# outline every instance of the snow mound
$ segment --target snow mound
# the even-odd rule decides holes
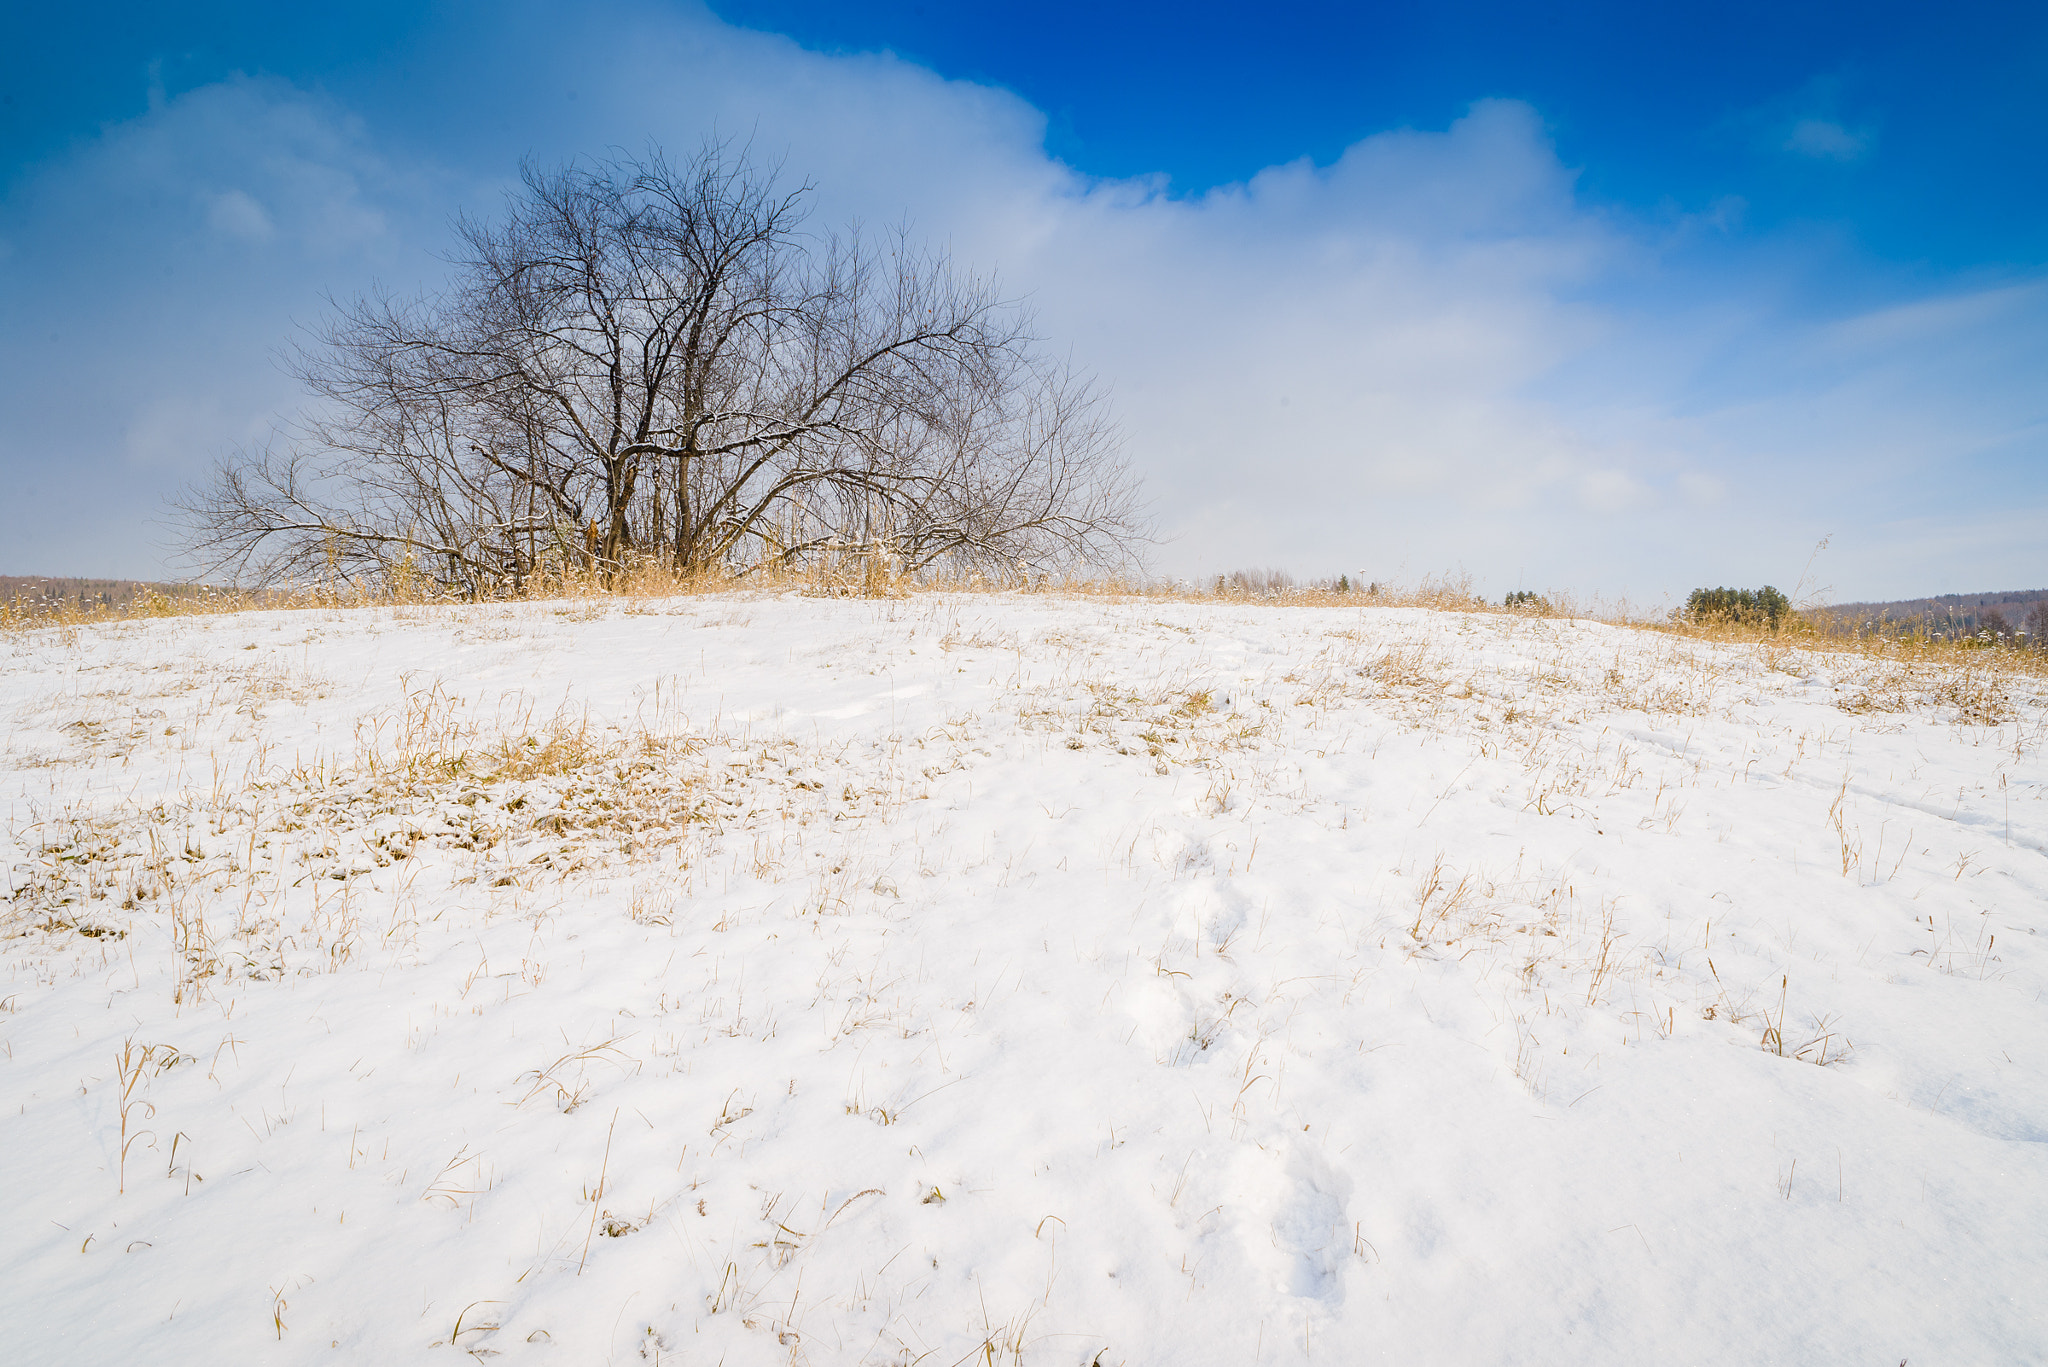
[[[2034,676],[1500,615],[937,593],[880,602],[768,596],[250,614],[0,637],[7,903],[0,905],[0,1309],[12,1362],[215,1361],[1190,1364],[2039,1361],[2048,1338],[2048,917],[2048,702]]]

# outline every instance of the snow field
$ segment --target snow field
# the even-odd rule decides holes
[[[809,1363],[2030,1362],[2048,1345],[2048,962],[2043,959],[2044,690],[2025,673],[1699,641],[1590,623],[1384,608],[1287,608],[1023,595],[848,601],[786,596],[229,615],[0,637],[8,880],[0,990],[0,1306],[13,1360]]]

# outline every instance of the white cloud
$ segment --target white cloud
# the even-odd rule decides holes
[[[107,127],[96,140],[19,178],[0,202],[0,230],[16,247],[0,274],[0,398],[11,418],[0,430],[0,476],[46,482],[40,500],[0,501],[0,541],[11,571],[63,564],[82,572],[156,576],[164,572],[153,525],[162,499],[225,450],[262,432],[262,416],[292,407],[298,396],[272,358],[320,308],[323,289],[352,289],[403,260],[393,218],[419,220],[416,181],[392,171],[371,149],[360,125],[334,102],[278,82],[237,79],[166,99],[138,118]]]
[[[1395,133],[1360,142],[1328,169],[1297,163],[1191,200],[1132,199],[1107,186],[1068,201],[1061,223],[1010,271],[1032,283],[1049,324],[1081,342],[1093,362],[1116,378],[1139,458],[1156,470],[1164,508],[1178,516],[1214,499],[1235,503],[1250,496],[1241,474],[1253,468],[1276,503],[1310,487],[1354,501],[1405,492],[1460,504],[1519,502],[1573,480],[1590,457],[1525,391],[1558,363],[1601,337],[1606,320],[1560,296],[1630,249],[1573,207],[1569,176],[1556,163],[1531,112],[1518,104],[1486,103],[1444,133]],[[1237,552],[1269,560],[1286,548],[1275,544]]]
[[[123,433],[122,448],[132,467],[156,467],[188,473],[201,465],[224,444],[252,444],[260,442],[271,429],[271,415],[261,408],[232,407],[228,394],[198,393],[158,395],[141,403],[129,419]]]
[[[1901,347],[1931,345],[1946,339],[1966,340],[2010,322],[2025,324],[2048,309],[2048,282],[2037,281],[1959,291],[1895,304],[1885,304],[1826,325],[1817,335],[1832,354],[1848,358],[1878,355]]]
[[[1638,478],[1628,471],[1617,469],[1590,470],[1578,477],[1578,495],[1586,508],[1597,513],[1621,513],[1637,508],[1649,501],[1650,492]]]
[[[1724,481],[1713,476],[1695,471],[1684,471],[1677,477],[1677,487],[1686,503],[1696,508],[1710,508],[1720,503],[1727,495],[1727,487]]]
[[[1783,144],[1784,150],[1815,159],[1847,163],[1861,160],[1870,150],[1875,137],[1867,132],[1852,132],[1835,121],[1817,118],[1803,118],[1794,123]]]
[[[209,223],[218,231],[228,236],[250,242],[265,242],[273,235],[274,229],[269,215],[255,199],[241,190],[231,190],[212,197],[207,216]]]
[[[100,138],[58,161],[35,169],[10,193],[3,212],[61,255],[60,265],[85,260],[105,245],[144,236],[161,245],[190,246],[211,240],[238,254],[242,243],[276,239],[317,255],[344,254],[374,245],[386,232],[385,210],[373,201],[404,191],[405,173],[395,172],[374,149],[360,121],[331,101],[276,80],[238,78],[183,93],[134,119],[107,127]]]

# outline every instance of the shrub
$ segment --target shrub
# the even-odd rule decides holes
[[[1532,591],[1524,590],[1516,590],[1507,594],[1503,604],[1507,609],[1542,615],[1551,612],[1551,606],[1546,599]]]
[[[1682,617],[1693,623],[1726,622],[1766,626],[1775,631],[1790,611],[1790,602],[1782,592],[1768,585],[1755,591],[1722,587],[1696,589],[1689,595]]]

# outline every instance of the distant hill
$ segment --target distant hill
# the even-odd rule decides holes
[[[146,591],[174,597],[197,593],[197,586],[139,581],[48,576],[0,576],[0,602],[23,614],[68,611],[125,611]]]
[[[1995,612],[2012,630],[2023,631],[2037,604],[2048,603],[2048,588],[1940,595],[1916,599],[1838,604],[1809,611],[1810,618],[1865,629],[1888,623],[1895,627],[1917,627],[1936,637],[1952,637],[1977,634],[1986,615]]]

